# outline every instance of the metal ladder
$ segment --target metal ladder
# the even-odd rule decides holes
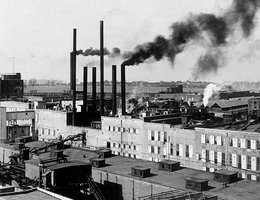
[[[90,191],[94,196],[96,199],[97,200],[105,200],[105,198],[100,190],[94,181],[92,177],[88,176],[87,177],[87,182],[89,186],[90,190]]]

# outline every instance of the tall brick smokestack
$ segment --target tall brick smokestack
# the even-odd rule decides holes
[[[122,115],[125,115],[126,113],[126,99],[125,95],[126,97],[125,90],[125,64],[121,64],[121,93],[122,109]]]
[[[72,81],[71,84],[73,86],[71,86],[73,93],[73,110],[72,121],[72,125],[75,125],[76,106],[76,58],[77,52],[76,48],[77,36],[77,31],[74,27],[73,32],[73,52],[71,54],[71,71],[72,69],[71,76],[72,76],[71,81]]]
[[[104,40],[103,35],[104,37],[103,28],[103,21],[100,21],[100,113],[102,117],[104,114]]]
[[[83,112],[86,112],[87,108],[87,92],[88,76],[88,67],[84,67],[83,84]]]
[[[117,86],[116,71],[116,65],[112,65],[112,115],[116,115],[117,105]]]
[[[96,67],[93,67],[92,70],[92,111],[95,112],[96,112]]]

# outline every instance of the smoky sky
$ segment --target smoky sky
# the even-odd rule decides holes
[[[165,37],[161,35],[156,36],[153,41],[137,45],[133,51],[128,51],[122,52],[119,48],[115,47],[110,51],[105,48],[104,51],[104,55],[108,55],[110,57],[120,57],[125,60],[122,64],[127,66],[132,65],[137,65],[143,63],[150,58],[154,58],[157,62],[166,57],[174,66],[176,56],[184,51],[186,47],[194,42],[203,40],[205,33],[208,35],[206,51],[199,57],[193,72],[193,76],[196,80],[200,75],[204,75],[208,73],[216,73],[220,67],[225,66],[225,53],[222,52],[223,47],[227,47],[229,44],[227,40],[234,32],[234,30],[241,29],[244,38],[248,38],[253,32],[256,22],[256,13],[258,9],[257,3],[259,0],[234,0],[229,8],[220,16],[208,13],[202,13],[190,16],[185,20],[173,23],[170,27],[170,33],[168,37]],[[91,48],[79,53],[82,55],[87,56],[100,55],[100,50]]]
[[[139,45],[131,52],[127,53],[129,57],[121,64],[126,65],[137,65],[144,62],[147,58],[153,57],[158,61],[166,57],[174,66],[175,57],[184,51],[185,47],[190,44],[191,41],[196,41],[201,40],[203,33],[206,32],[209,36],[208,50],[204,54],[199,57],[193,73],[194,78],[196,79],[200,76],[211,72],[216,73],[220,67],[224,66],[225,56],[221,49],[222,48],[229,45],[226,39],[233,33],[235,29],[239,28],[242,32],[244,38],[249,37],[254,29],[256,18],[255,16],[258,8],[257,3],[258,0],[234,0],[230,8],[221,16],[217,16],[213,14],[203,13],[196,15],[191,15],[187,20],[175,23],[170,26],[171,33],[169,37],[157,36],[153,41]]]

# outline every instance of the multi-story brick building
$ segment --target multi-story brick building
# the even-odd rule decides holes
[[[36,130],[38,130],[40,140],[46,141],[50,141],[54,139],[58,139],[61,135],[63,138],[69,135],[73,135],[82,132],[86,132],[86,145],[94,147],[106,147],[111,148],[113,154],[128,157],[158,162],[165,159],[180,161],[181,165],[186,167],[213,172],[219,169],[226,169],[239,172],[240,177],[255,180],[260,180],[259,170],[260,166],[260,158],[259,154],[260,148],[260,134],[253,131],[258,129],[259,125],[255,124],[250,126],[245,130],[237,129],[239,130],[225,129],[225,127],[211,128],[182,129],[180,125],[173,125],[158,123],[145,122],[146,120],[142,119],[132,118],[128,116],[114,117],[102,117],[101,124],[101,130],[87,127],[76,127],[66,125],[66,113],[64,112],[45,110],[36,110]],[[81,145],[79,141],[77,145]]]

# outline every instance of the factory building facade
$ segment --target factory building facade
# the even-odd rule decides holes
[[[232,130],[217,128],[205,128],[183,129],[178,125],[173,125],[158,123],[145,122],[145,120],[128,116],[114,117],[102,117],[101,124],[101,130],[93,128],[70,126],[66,124],[67,118],[66,112],[47,110],[36,110],[35,121],[36,130],[38,133],[39,140],[48,142],[80,133],[86,132],[86,146],[96,148],[111,148],[113,154],[133,158],[147,160],[157,162],[167,159],[172,160],[179,161],[183,166],[201,170],[213,172],[220,169],[228,169],[233,171],[237,171],[242,178],[253,180],[260,180],[259,172],[260,164],[260,158],[259,154],[260,146],[260,136],[258,132],[254,132],[238,130]],[[74,145],[78,146],[82,146],[81,141],[77,141]]]

